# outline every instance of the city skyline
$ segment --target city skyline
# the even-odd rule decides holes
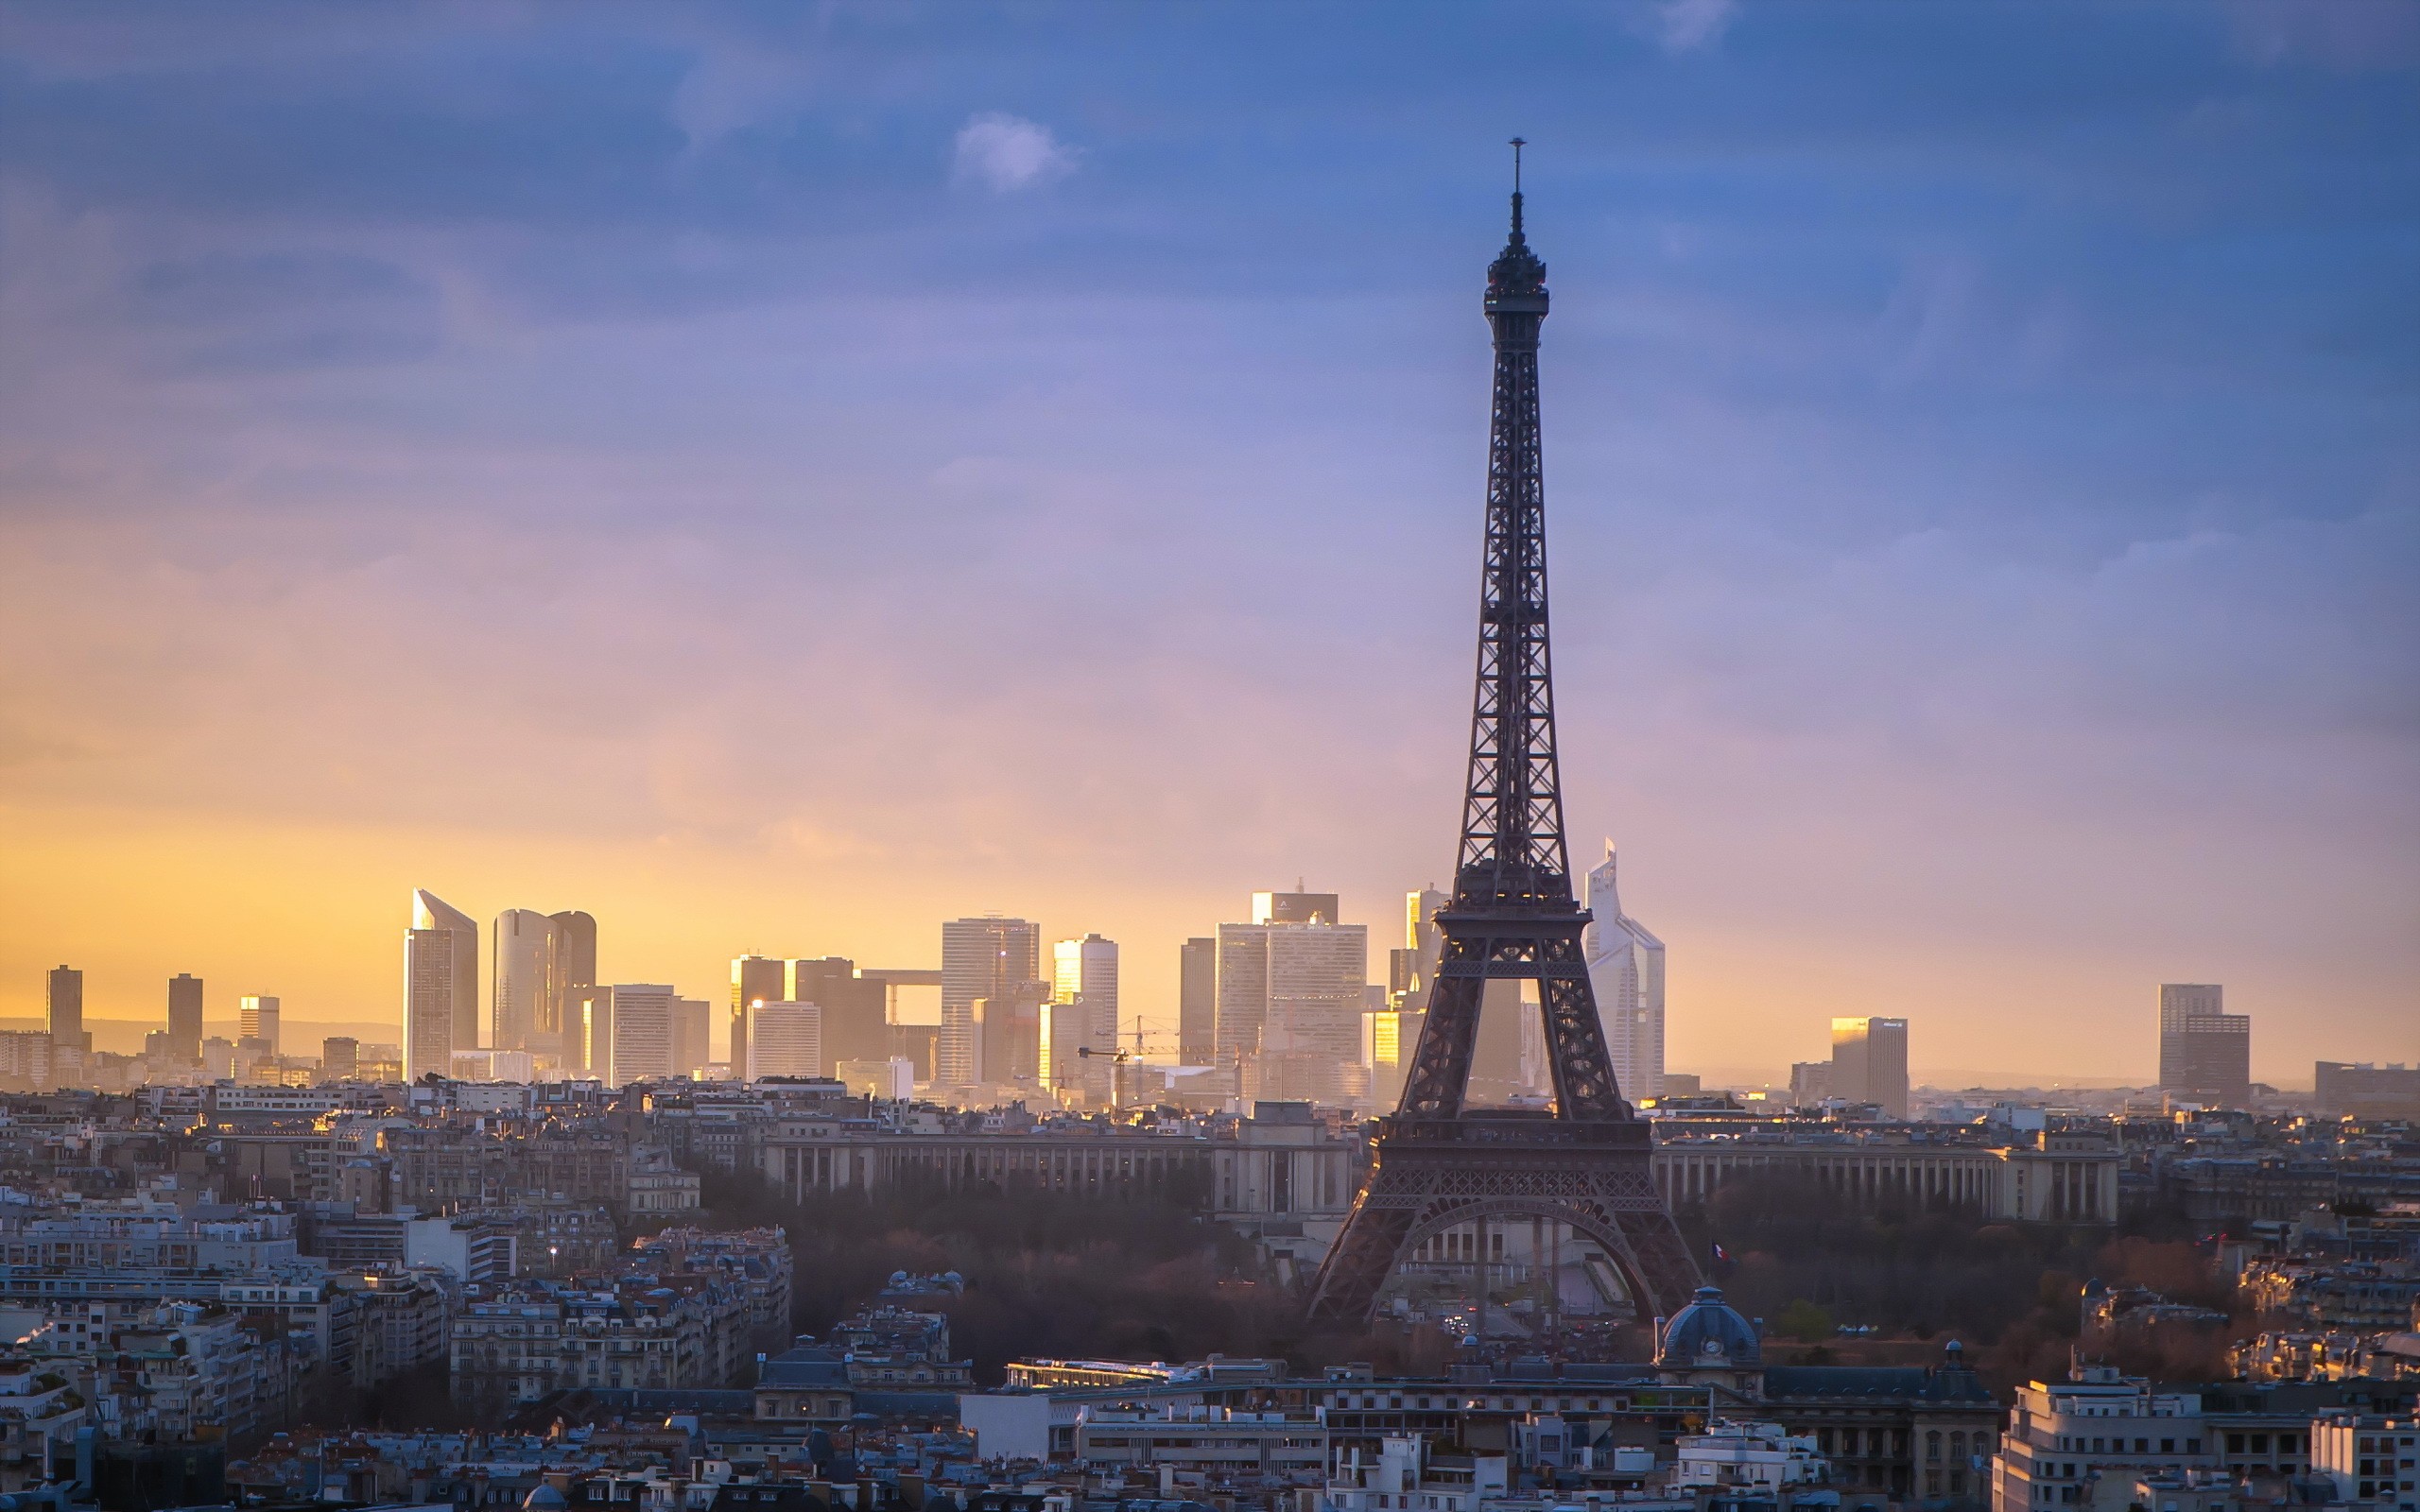
[[[2299,1086],[2313,1061],[2414,1058],[2415,900],[2411,351],[2394,321],[2412,163],[2406,34],[2182,6],[2099,13],[2090,42],[2138,65],[2080,81],[2016,8],[1900,16],[1885,49],[1853,24],[1718,7],[1701,30],[1544,6],[1519,54],[1449,9],[1387,36],[1335,11],[1288,26],[1289,58],[1381,60],[1266,111],[1265,82],[1153,87],[1167,37],[983,13],[988,50],[891,93],[874,85],[931,37],[840,18],[821,32],[690,17],[613,22],[636,75],[569,61],[604,24],[562,12],[489,26],[360,17],[266,45],[253,21],[123,31],[34,6],[10,12],[5,447],[16,461],[0,542],[0,687],[14,730],[0,778],[0,1017],[40,1018],[43,970],[80,967],[86,1019],[159,1021],[170,975],[280,999],[289,1022],[397,1022],[394,899],[424,885],[484,922],[532,899],[573,901],[603,923],[602,976],[710,998],[743,950],[929,966],[938,921],[994,909],[1123,943],[1125,1002],[1174,1031],[1179,954],[1250,889],[1313,875],[1382,935],[1404,890],[1444,882],[1481,422],[1466,280],[1502,191],[1501,136],[1531,134],[1531,216],[1556,259],[1560,340],[1547,359],[1572,833],[1620,841],[1629,903],[1670,948],[1666,1061],[1679,1071],[1816,1058],[1830,1017],[1908,1017],[1931,1066],[2009,1065],[1996,1037],[2025,1022],[2024,1075],[2156,1074],[2147,1001],[2161,983],[2221,983],[2255,1022],[2252,1075]],[[1200,57],[1263,60],[1272,24],[1235,10],[1204,19]],[[436,45],[562,113],[561,129],[425,65]],[[502,694],[458,675],[510,644],[532,675]],[[458,175],[418,171],[469,131],[494,147]],[[493,1012],[486,965],[453,1038]]]
[[[883,977],[901,971],[931,972],[942,988],[931,1003],[920,1006],[908,1003],[897,1022],[938,1029],[934,1054],[947,1059],[953,976],[937,968],[858,962],[838,954],[817,957],[768,956],[751,953],[723,961],[733,979],[728,1000],[717,986],[705,1000],[678,997],[679,986],[614,983],[588,988],[610,997],[614,988],[635,987],[649,995],[677,994],[671,1000],[696,1009],[702,1029],[661,1031],[688,1045],[687,1064],[700,1067],[711,1059],[727,1059],[736,1067],[746,1057],[746,1041],[737,1022],[741,1000],[738,979],[740,968],[763,969],[763,992],[749,1001],[794,1006],[809,970],[821,980],[845,967],[872,972],[854,984],[873,993],[873,1006],[879,1006],[887,993],[895,1001],[896,987],[884,988]],[[961,961],[959,971],[971,977],[957,990],[981,996],[970,978],[997,971],[995,991],[1016,982],[1029,954],[1035,997],[1064,1000],[1070,996],[1069,951],[1105,950],[1113,1002],[1117,1002],[1117,945],[1096,932],[1055,941],[1047,956],[1040,950],[1046,927],[1030,920],[992,913],[945,922],[940,959]],[[1339,895],[1263,891],[1252,894],[1253,925],[1219,924],[1218,936],[1184,938],[1167,1011],[1128,1013],[1113,1006],[1120,1037],[1143,1036],[1150,1043],[1137,1051],[1137,1058],[1170,1064],[1207,1064],[1185,1057],[1179,1007],[1184,958],[1197,947],[1206,947],[1210,1017],[1219,1018],[1216,963],[1221,942],[1233,932],[1265,930],[1272,919],[1326,925],[1330,907],[1340,916],[1349,912],[1338,902]],[[1599,1008],[1607,1017],[1609,1037],[1624,1032],[1611,1021],[1624,1016],[1623,1002],[1638,1016],[1637,1047],[1617,1049],[1615,1062],[1627,1096],[1660,1096],[1663,1089],[1642,1087],[1631,1068],[1649,1063],[1660,1081],[1664,1057],[1660,1053],[1662,1015],[1636,1005],[1660,1001],[1660,984],[1664,970],[1663,946],[1617,903],[1606,919],[1591,926],[1592,936],[1601,938],[1602,922],[1618,921],[1642,965],[1622,965],[1605,957],[1606,946],[1590,944],[1591,973],[1611,995]],[[2150,1074],[2132,1076],[2106,1069],[2090,1075],[2044,1079],[2078,1086],[2140,1086],[2187,1093],[2207,1090],[2178,1069],[2175,1035],[2187,1024],[2224,1019],[2241,1036],[2251,1018],[2221,1013],[2223,985],[2158,984],[2148,1021],[2153,1062]],[[1872,1022],[1894,1024],[1900,1092],[1889,1102],[1895,1114],[1904,1114],[1904,1088],[1916,1084],[2016,1087],[2028,1084],[2028,1073],[2006,1069],[1948,1068],[1945,1062],[1911,1057],[1907,1049],[1906,1019],[1864,1015],[1828,1020],[1830,1058],[1837,1076],[1844,1024]],[[278,995],[244,994],[234,1018],[204,1019],[203,978],[182,972],[165,982],[162,1028],[151,1032],[175,1039],[181,1022],[227,1028],[231,1041],[253,1034],[256,1005],[265,1005],[272,1039],[281,1011]],[[414,979],[414,951],[432,922],[431,909],[460,923],[458,937],[471,933],[471,920],[424,888],[411,894],[413,927],[406,934],[404,1008],[395,1021],[370,1016],[302,1019],[308,1027],[386,1025],[403,1047],[408,1045],[407,1023]],[[1712,1086],[1722,1084],[1795,1092],[1802,1061],[1768,1067],[1744,1057],[1734,1064],[1711,1059],[1695,1068],[1672,1067]],[[84,1022],[85,971],[80,966],[62,964],[44,971],[45,1018],[16,1021],[18,1027],[33,1026],[57,1034],[58,1005],[63,995],[78,1024]],[[557,927],[577,920],[580,940],[570,949],[579,961],[574,974],[596,974],[596,922],[588,913],[574,910],[550,916]],[[501,1001],[497,969],[507,961],[493,953],[481,952],[474,966],[480,1002]],[[1604,900],[1614,897],[1614,854],[1609,841],[1606,858],[1583,879],[1592,895]],[[1364,962],[1358,972],[1376,993],[1383,984],[1369,975],[1365,923],[1340,917],[1337,921],[1355,939],[1355,958]],[[996,954],[1002,965],[987,971],[951,949],[952,937],[979,937],[986,956]],[[518,1049],[527,1042],[509,1043],[500,1039],[492,1024],[480,1027],[476,1045],[457,1040],[456,1051]],[[2273,1079],[2253,1072],[2252,1080],[2285,1090],[2308,1091],[2310,1078],[2290,1068]],[[101,1016],[99,1022],[124,1029],[149,1025],[151,1021],[139,1015],[129,1017]],[[825,1027],[824,1035],[840,1035],[844,1049],[858,1047],[863,1032]],[[1435,906],[1443,896],[1424,889],[1409,894],[1409,901],[1425,908]],[[857,1009],[858,992],[834,1000],[842,1015],[865,1016]],[[439,968],[451,982],[461,983],[458,959],[449,954]],[[1096,1023],[1077,1038],[1093,1044],[1109,1031]],[[499,926],[518,913],[544,921],[549,916],[508,908],[498,915]],[[1366,1063],[1366,1035],[1358,1062],[1353,1052],[1340,1051],[1342,1063]],[[981,1023],[970,1021],[968,1045],[985,1037]],[[576,1017],[580,1009],[576,988],[568,1006]],[[1867,1088],[1849,1094],[1852,1101],[1867,1100]],[[607,1018],[609,1040],[619,1015]],[[1092,1025],[1097,1015],[1086,1009],[1083,1022]],[[1844,1095],[1841,1087],[1831,1086],[1828,1095]],[[2240,1100],[2239,1085],[2226,1095]],[[1521,1009],[1525,1018],[1536,1010],[1530,1005]],[[2360,1064],[2388,1063],[2370,1057]],[[1530,1052],[1524,1040],[1524,1073]],[[2321,1057],[2315,1063],[2326,1065],[2331,1057]],[[2246,1052],[2238,1045],[2238,1064]],[[823,1059],[833,1058],[828,1043]],[[860,1048],[873,1055],[870,1041]],[[10,1021],[0,1015],[0,1027]]]

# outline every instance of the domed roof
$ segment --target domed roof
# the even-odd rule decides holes
[[[1668,1321],[1659,1344],[1656,1365],[1664,1368],[1736,1368],[1761,1365],[1761,1345],[1755,1328],[1739,1312],[1726,1304],[1719,1287],[1699,1287],[1692,1299]]]
[[[551,1484],[542,1481],[529,1491],[522,1505],[526,1512],[562,1512],[570,1505],[563,1493]]]

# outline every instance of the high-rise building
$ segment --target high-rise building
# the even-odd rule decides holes
[[[55,1052],[62,1048],[81,1053],[89,1047],[89,1037],[83,1026],[83,978],[80,970],[62,965],[48,971],[46,981],[46,1027]]]
[[[493,927],[493,993],[490,1040],[493,1049],[555,1051],[559,1047],[562,981],[558,977],[562,967],[560,928],[552,917],[532,910],[510,908],[498,915]]]
[[[732,960],[732,977],[729,1061],[735,1074],[746,1075],[749,1058],[747,1008],[753,1003],[789,1000],[788,963],[781,958],[751,954]]]
[[[886,1059],[890,1053],[888,989],[883,980],[861,977],[850,957],[797,958],[789,963],[788,988],[784,996],[790,1001],[816,1004],[822,1011],[820,1026],[823,1065],[816,1074],[831,1074],[838,1059]]]
[[[652,984],[616,984],[611,988],[610,1054],[602,1074],[609,1086],[623,1087],[643,1080],[673,1078],[677,994],[671,986]],[[597,1072],[592,1050],[591,1073]]]
[[[809,1077],[823,1074],[822,1011],[817,1004],[787,1001],[752,1003],[748,1010],[750,1062],[745,1073],[750,1081],[771,1076]]]
[[[1425,888],[1407,893],[1405,958],[1399,967],[1391,960],[1391,991],[1407,994],[1398,1005],[1409,1011],[1425,1011],[1428,991],[1433,983],[1443,947],[1443,933],[1435,921],[1436,914],[1450,902],[1448,895],[1433,888]],[[1404,986],[1396,988],[1392,979],[1400,972]]]
[[[1086,1033],[1091,1022],[1091,1009],[1080,994],[1066,1001],[1059,1001],[1054,994],[1037,1006],[1037,1071],[1039,1082],[1054,1091],[1083,1091],[1091,1070],[1091,1060],[1080,1052],[1086,1047]]]
[[[1039,926],[1025,919],[989,917],[945,921],[942,926],[942,1020],[931,1080],[942,1086],[955,1088],[973,1085],[978,1056],[973,1006],[977,999],[1006,996],[1014,984],[1041,980]]]
[[[1103,1098],[1112,1091],[1113,1062],[1105,1057],[1118,1049],[1118,954],[1116,944],[1093,932],[1080,938],[1055,942],[1052,954],[1052,1027],[1060,1041],[1052,1046],[1051,1085],[1055,1088],[1077,1090]],[[1097,1054],[1089,1057],[1079,1053],[1088,1050]]]
[[[1340,895],[1296,891],[1290,892],[1274,891],[1255,892],[1253,896],[1253,922],[1256,924],[1281,923],[1305,924],[1315,922],[1337,923]]]
[[[406,1079],[414,1082],[430,1074],[451,1076],[453,1051],[476,1047],[478,984],[478,929],[472,919],[424,889],[412,893],[412,922],[406,938],[405,1063]]]
[[[1792,1064],[1789,1083],[1791,1106],[1801,1108],[1814,1108],[1831,1096],[1831,1061],[1797,1062]]]
[[[1040,981],[1013,984],[1004,995],[978,999],[974,1006],[978,1052],[977,1082],[992,1086],[1043,1086],[1042,1027],[1051,990]],[[868,1058],[856,1057],[835,1057],[837,1060]],[[827,1056],[833,1054],[827,1040]]]
[[[2239,1108],[2250,1105],[2249,1052],[2251,1026],[2250,1016],[2227,1014],[2223,1008],[2223,987],[2216,984],[2163,984],[2160,994],[2160,1084],[2163,1090],[2179,1096]]]
[[[1367,977],[1367,928],[1333,922],[1334,894],[1254,894],[1254,923],[1219,925],[1216,940],[1216,1063],[1237,1068],[1242,1096],[1336,1103],[1367,1095],[1362,1045]]]
[[[608,986],[582,984],[566,988],[560,1052],[561,1070],[566,1076],[592,1076],[602,1078],[610,1069],[613,1018],[613,988]]]
[[[323,1077],[334,1079],[351,1078],[357,1073],[359,1045],[356,1039],[350,1037],[328,1037],[323,1041],[321,1071]]]
[[[281,1053],[281,1000],[278,996],[244,995],[239,1001],[238,1042],[252,1041],[266,1048],[267,1053],[273,1056]]]
[[[1216,1063],[1217,984],[1217,940],[1213,937],[1187,938],[1182,947],[1180,987],[1180,1064],[1202,1067]]]
[[[2322,1111],[2342,1116],[2390,1119],[2420,1119],[2420,1065],[2353,1063],[2316,1061],[2314,1102]]]
[[[673,1033],[671,1074],[676,1077],[689,1077],[708,1064],[712,1058],[710,1047],[713,1005],[706,1000],[676,997],[673,1002]]]
[[[1603,861],[1585,875],[1584,905],[1594,917],[1583,936],[1583,950],[1613,1069],[1622,1095],[1632,1101],[1662,1094],[1665,1033],[1665,948],[1661,941],[1621,909],[1616,888],[1616,856],[1610,839]]]
[[[597,927],[594,917],[581,910],[564,910],[548,916],[554,927],[555,964],[552,973],[555,991],[551,1003],[556,1021],[539,1025],[541,1040],[555,1047],[559,1057],[567,1058],[567,1047],[578,1036],[578,1026],[572,1022],[572,989],[597,984]]]
[[[1370,1072],[1370,1101],[1373,1108],[1382,1112],[1393,1109],[1401,1100],[1404,1084],[1425,1017],[1425,1012],[1390,1008],[1365,1013],[1362,1017],[1363,1040],[1361,1059]]]
[[[182,973],[168,982],[166,1036],[168,1054],[179,1062],[199,1062],[203,1031],[204,995],[202,980],[188,973]]]
[[[1873,1104],[1892,1118],[1906,1119],[1909,1108],[1908,1020],[1892,1018],[1835,1018],[1831,1021],[1833,1052],[1829,1072],[1829,1096],[1850,1102]]]
[[[1237,1074],[1259,1053],[1261,1033],[1269,1009],[1267,924],[1219,924],[1216,935],[1215,1030],[1215,1064]]]

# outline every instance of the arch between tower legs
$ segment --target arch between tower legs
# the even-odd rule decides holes
[[[1602,1250],[1623,1282],[1634,1306],[1644,1305],[1653,1292],[1643,1280],[1639,1258],[1617,1224],[1592,1202],[1513,1196],[1480,1198],[1436,1198],[1425,1206],[1397,1246],[1395,1270],[1426,1241],[1461,1226],[1505,1218],[1539,1219],[1563,1224]]]
[[[1333,1317],[1370,1315],[1388,1279],[1398,1273],[1420,1244],[1451,1228],[1490,1218],[1529,1218],[1561,1222],[1602,1250],[1643,1315],[1670,1314],[1685,1303],[1701,1276],[1641,1160],[1580,1157],[1561,1148],[1496,1149],[1478,1158],[1442,1159],[1428,1151],[1384,1148],[1379,1164],[1315,1283],[1312,1313]]]

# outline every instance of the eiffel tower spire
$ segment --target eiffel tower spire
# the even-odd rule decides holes
[[[1395,1266],[1423,1240],[1455,1227],[1514,1213],[1547,1218],[1599,1247],[1627,1281],[1640,1314],[1675,1310],[1697,1281],[1697,1270],[1651,1178],[1651,1135],[1619,1093],[1584,961],[1583,936],[1591,918],[1573,898],[1560,787],[1550,660],[1537,352],[1548,301],[1545,266],[1525,236],[1517,140],[1509,240],[1490,266],[1483,307],[1493,332],[1494,371],[1478,662],[1465,796],[1453,895],[1436,917],[1443,945],[1420,1037],[1396,1114],[1379,1122],[1370,1178],[1313,1285],[1313,1316],[1366,1316]],[[1537,981],[1554,1097],[1553,1117],[1464,1108],[1486,982],[1508,978]]]
[[[1437,982],[1399,1111],[1406,1115],[1455,1117],[1462,1108],[1485,979],[1518,976],[1539,981],[1558,1116],[1568,1119],[1630,1119],[1613,1073],[1580,944],[1588,918],[1574,899],[1564,822],[1551,673],[1538,367],[1539,336],[1549,305],[1545,264],[1528,245],[1516,176],[1509,241],[1489,267],[1483,308],[1493,332],[1494,371],[1477,676],[1463,813],[1453,897],[1438,919],[1445,937]]]
[[[1454,901],[1457,909],[1571,905],[1572,900],[1556,757],[1549,650],[1537,353],[1541,328],[1548,308],[1545,265],[1530,248],[1523,231],[1515,138],[1516,174],[1509,241],[1489,268],[1484,308],[1494,334],[1495,364],[1478,673],[1469,771]]]

